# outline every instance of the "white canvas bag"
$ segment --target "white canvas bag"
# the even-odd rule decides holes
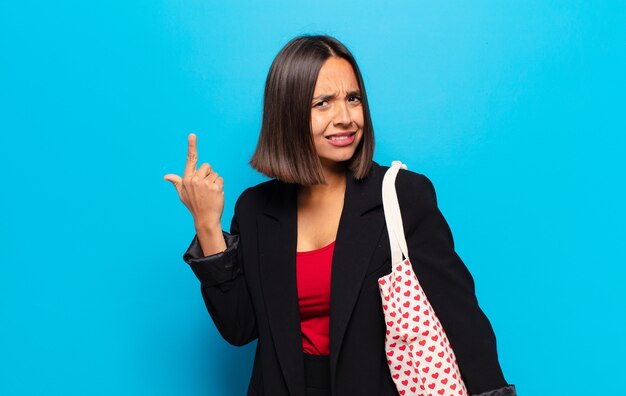
[[[408,255],[408,250],[403,228],[401,213],[395,188],[395,180],[400,168],[407,169],[400,161],[394,161],[384,176],[382,188],[384,212],[390,240],[392,272],[378,279],[386,325],[385,346],[388,364],[395,384],[400,395],[415,395],[419,396],[452,395],[467,396],[468,392],[462,380],[454,353],[444,331],[417,278]]]

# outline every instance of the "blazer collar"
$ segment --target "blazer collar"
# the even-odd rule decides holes
[[[266,302],[265,306],[278,359],[290,394],[296,396],[304,396],[305,390],[296,272],[297,226],[297,184],[277,182],[276,188],[263,213],[258,217],[259,257],[261,288]],[[343,208],[340,219],[332,261],[330,316],[330,343],[331,387],[335,382],[335,373],[343,339],[373,252],[384,228],[384,217],[382,213],[382,178],[385,170],[374,161],[370,174],[362,180],[356,180],[352,172],[348,172]]]
[[[353,211],[361,215],[374,208],[382,204],[382,179],[385,169],[373,160],[372,169],[367,177],[361,180],[357,180],[351,170],[347,171],[346,189],[344,203],[349,197],[352,201]],[[272,197],[268,200],[264,213],[274,218],[280,222],[291,221],[297,204],[297,184],[291,183],[287,183],[276,180],[277,186]]]

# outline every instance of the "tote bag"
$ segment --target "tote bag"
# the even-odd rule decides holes
[[[417,278],[409,258],[399,205],[395,188],[395,180],[400,168],[407,169],[406,165],[394,160],[383,178],[383,201],[384,213],[390,241],[392,272],[378,279],[379,290],[382,298],[382,304],[386,325],[385,349],[388,363],[393,380],[400,395],[428,396],[433,395],[469,395],[466,387],[462,380],[454,353],[444,331]]]

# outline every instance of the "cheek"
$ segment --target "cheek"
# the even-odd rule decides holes
[[[311,130],[312,130],[314,134],[319,134],[319,133],[324,131],[325,127],[325,123],[323,117],[317,116],[312,116],[311,119]]]
[[[363,125],[363,121],[364,119],[362,107],[358,107],[360,108],[354,112],[353,118],[354,122],[360,126],[361,128]]]

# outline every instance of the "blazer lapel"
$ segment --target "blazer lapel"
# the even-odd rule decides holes
[[[266,303],[267,314],[278,359],[290,396],[304,396],[305,388],[304,369],[297,288],[296,267],[297,232],[297,184],[279,183],[277,189],[258,219],[259,259],[261,286]]]
[[[305,389],[304,369],[298,300],[296,270],[297,228],[297,185],[278,182],[276,191],[258,220],[260,278],[270,326],[277,355],[290,394],[294,396],[304,395]],[[371,174],[360,182],[356,180],[352,172],[348,172],[344,204],[340,219],[332,261],[330,316],[330,343],[331,385],[334,386],[336,367],[346,329],[372,255],[385,224],[381,211],[371,210],[382,206],[382,178],[379,165],[375,161]]]
[[[371,174],[360,182],[355,179],[352,172],[348,172],[346,191],[344,199],[344,206],[339,225],[333,257],[331,281],[330,324],[330,351],[331,385],[334,390],[336,367],[341,351],[341,347],[351,314],[355,305],[372,256],[385,224],[384,216],[382,214],[382,179],[379,165],[375,162]],[[379,206],[381,210],[373,210]],[[376,309],[381,307],[371,307]]]

